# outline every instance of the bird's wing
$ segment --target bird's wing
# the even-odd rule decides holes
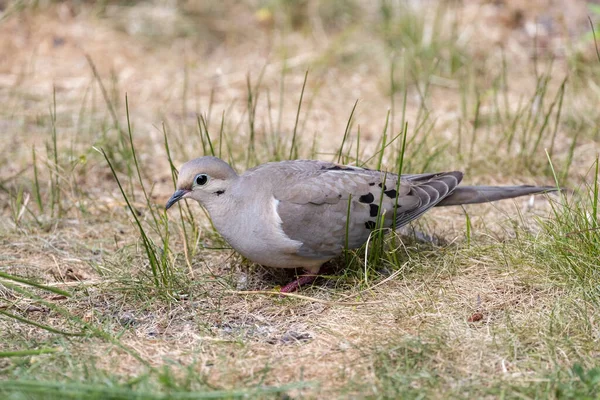
[[[299,251],[300,255],[317,258],[333,257],[341,253],[344,247],[355,248],[366,242],[371,231],[376,227],[389,228],[398,228],[417,218],[452,192],[462,178],[462,173],[454,172],[403,176],[398,186],[398,176],[390,173],[315,161],[291,161],[277,164],[277,169],[272,175],[274,180],[273,194],[278,203],[277,211],[282,221],[282,229],[289,238],[304,243]]]

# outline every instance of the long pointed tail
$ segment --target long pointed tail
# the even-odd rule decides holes
[[[450,206],[468,204],[483,203],[512,198],[529,195],[553,192],[559,190],[555,187],[549,186],[530,186],[524,185],[522,186],[458,186],[452,193],[437,204],[436,206]]]

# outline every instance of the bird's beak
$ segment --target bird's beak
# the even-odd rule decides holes
[[[169,200],[167,202],[165,207],[166,209],[167,210],[177,202],[183,198],[187,193],[191,192],[190,190],[182,189],[180,190],[176,190]]]

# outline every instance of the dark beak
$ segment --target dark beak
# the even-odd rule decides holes
[[[190,190],[187,190],[183,189],[181,190],[177,190],[171,197],[167,202],[165,207],[166,209],[167,210],[176,203],[183,198],[184,195],[190,192]]]

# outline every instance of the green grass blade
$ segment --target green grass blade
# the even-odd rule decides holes
[[[128,197],[125,192],[114,168],[104,149],[99,149],[109,166],[129,210],[131,215],[132,215],[140,233],[145,251],[148,257],[155,285],[160,288],[161,284],[158,258],[155,251],[152,246],[152,243],[148,237],[137,215],[137,213],[130,202]]]
[[[63,350],[59,348],[43,348],[41,349],[20,350],[10,351],[4,351],[0,352],[0,358],[16,357],[35,356],[39,355],[57,353]]]
[[[43,396],[43,398],[80,399],[103,399],[107,400],[128,399],[163,400],[220,399],[265,398],[264,396],[282,394],[289,391],[311,387],[315,385],[308,382],[291,383],[279,386],[264,386],[256,388],[224,390],[196,391],[185,391],[172,388],[165,393],[136,390],[132,388],[97,384],[79,383],[70,383],[24,380],[6,380],[0,382],[0,392],[5,394],[16,393],[25,394],[31,396]]]
[[[297,132],[301,108],[308,76],[308,69],[305,73],[304,79],[298,104],[297,110],[291,143],[289,155],[289,159],[294,159],[298,157],[298,151],[296,142]]]
[[[35,282],[24,278],[13,275],[8,274],[4,272],[0,271],[0,277],[7,280],[17,282],[57,294],[69,297],[71,296],[71,293],[57,288],[48,286],[41,284]]]
[[[0,315],[3,315],[9,318],[11,318],[23,323],[34,326],[52,333],[54,333],[66,336],[85,336],[85,333],[78,333],[68,332],[54,328],[50,326],[36,322],[20,316],[8,312],[0,309]]]
[[[337,163],[341,163],[341,158],[343,154],[343,149],[347,140],[351,127],[351,125],[353,121],[353,117],[359,100],[357,99],[354,104],[353,106],[345,128],[344,133],[342,140],[342,142],[338,150],[337,155]]]

